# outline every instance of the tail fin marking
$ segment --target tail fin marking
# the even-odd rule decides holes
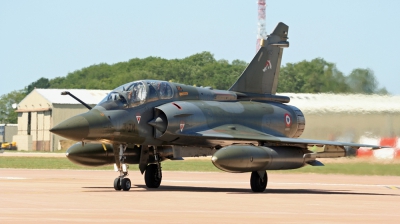
[[[245,93],[268,94],[275,94],[277,88],[283,48],[289,47],[289,42],[287,42],[288,26],[283,23],[279,23],[266,40],[262,40],[260,44],[261,47],[251,62],[238,79],[229,90],[239,92]]]

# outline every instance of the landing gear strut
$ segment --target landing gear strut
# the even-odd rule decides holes
[[[157,153],[156,149],[154,149],[154,155],[156,163],[154,164],[149,164],[146,168],[144,179],[145,179],[146,186],[149,188],[157,188],[160,186],[162,179],[162,173],[160,161],[159,157]]]
[[[265,171],[253,171],[251,175],[250,182],[251,188],[253,192],[264,192],[266,188],[268,180],[267,172]]]
[[[127,145],[120,144],[118,148],[118,145],[113,145],[115,161],[117,162],[114,165],[114,169],[120,173],[119,177],[117,177],[114,181],[114,189],[117,190],[129,191],[131,187],[131,182],[129,178],[124,178],[129,175],[128,174],[128,170],[129,166],[128,165],[124,163],[125,159],[124,153],[127,147]]]

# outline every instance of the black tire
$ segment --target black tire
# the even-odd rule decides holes
[[[122,189],[121,186],[120,179],[118,178],[117,177],[114,181],[114,189],[118,191],[120,191]]]
[[[264,175],[264,180],[263,182],[258,173],[259,172],[253,171],[251,175],[250,183],[252,191],[255,192],[264,192],[266,188],[268,180],[268,177],[266,171]]]
[[[125,178],[120,182],[122,182],[121,185],[123,191],[129,191],[131,187],[131,182],[129,178]]]
[[[162,179],[162,173],[159,178],[158,175],[158,168],[157,164],[149,164],[146,169],[144,177],[146,185],[149,188],[157,188],[160,186]]]

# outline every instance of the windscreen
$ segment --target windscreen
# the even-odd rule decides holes
[[[134,107],[141,105],[147,102],[150,102],[158,100],[169,99],[173,97],[173,91],[170,84],[164,81],[147,80],[145,81],[137,81],[125,84],[115,89],[106,96],[98,105],[103,107],[108,110],[125,108]]]
[[[106,96],[98,105],[103,107],[108,110],[116,109],[120,109],[129,107],[133,107],[142,104],[146,102],[147,94],[147,89],[144,83],[140,81],[136,81],[122,85],[115,89]]]

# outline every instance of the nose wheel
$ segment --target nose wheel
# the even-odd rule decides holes
[[[129,178],[125,178],[121,180],[121,186],[123,191],[129,191],[131,187],[131,182]]]
[[[127,146],[122,144],[118,146],[114,145],[114,155],[116,163],[114,165],[114,169],[120,173],[119,177],[117,177],[114,181],[114,189],[118,191],[122,190],[125,191],[129,191],[131,187],[131,182],[129,178],[124,178],[129,175],[128,174],[128,170],[129,166],[128,165],[124,163],[125,159],[124,153],[127,147]],[[119,149],[119,150],[116,149],[120,148]]]
[[[122,190],[125,191],[129,191],[131,187],[131,182],[129,178],[125,178],[121,179],[118,177],[114,180],[114,189],[118,191]]]
[[[121,185],[121,181],[119,177],[117,177],[114,181],[114,189],[118,191],[122,189]]]

